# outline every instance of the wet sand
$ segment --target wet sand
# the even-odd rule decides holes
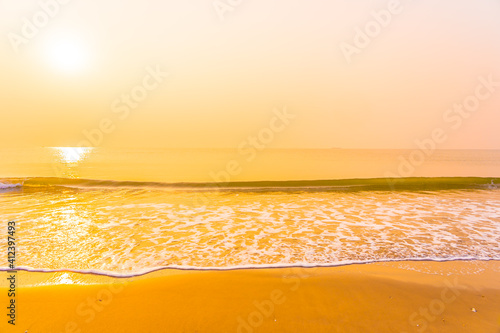
[[[7,325],[8,317],[3,313],[0,327],[2,332],[72,333],[83,332],[241,332],[467,332],[500,333],[500,261],[455,261],[451,262],[395,262],[323,268],[289,268],[222,271],[192,271],[164,270],[133,278],[119,278],[73,273],[31,273],[19,271],[16,302],[16,326]],[[0,280],[0,300],[5,313],[8,300],[6,277]]]

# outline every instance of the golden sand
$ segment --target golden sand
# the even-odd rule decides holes
[[[21,272],[17,273],[16,326],[8,325],[6,314],[0,324],[1,332],[71,333],[82,332],[236,332],[244,333],[255,332],[465,332],[500,333],[500,262],[456,261],[452,262],[396,262],[324,268],[289,268],[222,271],[190,271],[164,270],[133,278],[122,279],[75,273],[33,273]],[[6,280],[1,279],[0,298],[3,310],[7,302]]]

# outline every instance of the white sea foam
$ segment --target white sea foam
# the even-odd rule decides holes
[[[23,185],[24,184],[18,183],[11,184],[7,183],[0,183],[0,190],[13,188],[22,187]]]
[[[185,269],[225,269],[306,266],[328,266],[381,261],[417,260],[500,259],[500,192],[479,190],[422,192],[365,192],[343,193],[332,192],[276,193],[205,193],[204,206],[196,206],[193,192],[135,191],[114,189],[106,190],[72,191],[39,193],[24,193],[20,196],[0,196],[2,220],[18,220],[19,253],[18,265],[25,268],[51,270],[67,269],[82,272],[104,272],[127,276],[166,267]],[[6,245],[4,240],[0,240],[0,247]]]

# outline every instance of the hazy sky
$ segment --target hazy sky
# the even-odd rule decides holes
[[[416,139],[430,138],[434,128],[442,128],[449,138],[438,148],[500,148],[500,85],[481,86],[480,78],[500,82],[500,0],[401,0],[399,7],[390,1],[334,0],[240,0],[192,0],[182,1],[154,0],[62,1],[0,0],[0,97],[1,145],[73,146],[85,139],[84,131],[93,133],[100,146],[181,147],[235,147],[249,136],[258,134],[273,118],[273,108],[285,108],[296,117],[270,144],[274,147],[414,148]],[[466,100],[477,110],[460,114],[450,109]],[[121,101],[133,92],[142,99],[139,103]],[[159,69],[169,74],[166,78],[150,75]],[[373,37],[355,36],[367,27]],[[95,134],[103,119],[106,133]],[[372,12],[378,12],[379,24]]]

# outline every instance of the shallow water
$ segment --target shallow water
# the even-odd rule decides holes
[[[500,190],[383,191],[324,191],[278,190],[261,192],[232,190],[227,191],[163,190],[143,188],[70,188],[58,187],[23,188],[2,193],[0,199],[2,221],[17,220],[18,254],[17,265],[37,269],[55,269],[96,270],[111,273],[130,273],[146,271],[157,267],[174,266],[201,268],[222,268],[270,266],[342,264],[352,262],[418,259],[448,260],[464,258],[487,259],[500,259]],[[6,223],[0,231],[6,233]]]

